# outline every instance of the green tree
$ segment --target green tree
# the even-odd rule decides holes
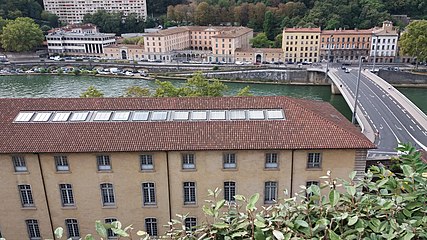
[[[34,20],[27,18],[18,18],[13,21],[10,21],[7,25],[3,27],[3,31],[1,37],[2,47],[7,51],[22,52],[31,50],[35,47],[41,45],[44,38],[43,32],[38,25],[34,23]]]
[[[59,17],[56,15],[52,13],[46,11],[42,11],[41,14],[41,19],[47,22],[47,24],[51,27],[56,28],[54,27],[59,27]]]
[[[250,91],[250,86],[247,86],[243,88],[239,90],[239,92],[235,95],[238,96],[253,96],[253,95]]]
[[[274,48],[282,48],[282,46],[283,34],[281,33],[277,35],[274,40]]]
[[[405,31],[402,35],[399,42],[399,47],[403,54],[415,57],[417,58],[417,63],[423,61],[427,59],[427,20],[417,20],[419,21],[414,21],[407,26]]]
[[[275,31],[276,27],[275,26],[276,21],[274,16],[272,12],[271,11],[267,11],[265,14],[264,22],[263,24],[263,28],[264,32],[269,40],[274,40],[275,35],[276,37]]]
[[[127,88],[123,96],[124,97],[146,97],[150,96],[150,90],[147,88],[143,88],[139,86],[132,86]]]
[[[104,93],[97,89],[93,86],[89,86],[87,90],[81,93],[80,98],[99,98],[104,97]]]
[[[268,39],[266,34],[262,32],[262,33],[257,34],[255,37],[250,40],[250,42],[254,48],[270,48],[273,44],[273,42],[269,40]]]

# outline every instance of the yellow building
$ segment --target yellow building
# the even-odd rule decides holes
[[[152,98],[52,99],[0,99],[0,122],[2,126],[0,137],[0,191],[2,198],[0,206],[0,235],[8,239],[53,239],[53,229],[60,226],[64,228],[66,237],[77,238],[94,232],[94,220],[101,220],[107,222],[118,220],[125,225],[132,224],[135,229],[142,229],[154,235],[161,235],[167,230],[161,227],[177,214],[189,214],[185,222],[188,227],[204,221],[201,208],[207,196],[207,189],[222,188],[226,200],[232,201],[235,194],[250,195],[258,191],[261,195],[261,204],[267,205],[283,197],[283,190],[288,189],[291,195],[298,191],[300,185],[318,184],[320,176],[331,170],[336,177],[346,178],[351,171],[356,170],[361,174],[364,170],[367,149],[375,147],[351,123],[328,103],[283,97],[218,97],[214,98]]]
[[[319,47],[321,28],[283,28],[282,48],[285,56],[284,57],[286,62],[294,62],[292,63],[303,62],[310,63],[319,62]]]

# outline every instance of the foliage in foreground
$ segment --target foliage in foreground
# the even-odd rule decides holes
[[[186,229],[184,225],[185,216],[177,216],[181,218],[170,223],[168,236],[173,239],[265,239],[373,239],[427,239],[427,217],[427,179],[421,176],[426,169],[426,164],[421,161],[419,152],[409,145],[399,145],[398,150],[404,154],[399,158],[401,173],[394,173],[381,166],[373,166],[365,175],[363,179],[357,180],[355,171],[349,175],[350,180],[334,179],[329,173],[321,187],[315,185],[305,188],[295,196],[266,207],[256,208],[259,194],[252,195],[249,199],[239,195],[235,195],[236,203],[229,203],[221,199],[218,190],[210,191],[211,200],[203,208],[207,220],[193,230]]]

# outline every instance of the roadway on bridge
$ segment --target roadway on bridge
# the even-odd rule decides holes
[[[426,120],[415,117],[411,114],[413,106],[407,102],[395,97],[399,94],[398,90],[387,83],[378,83],[384,80],[373,79],[368,72],[362,71],[359,88],[358,107],[356,112],[360,111],[366,118],[368,123],[375,133],[375,139],[378,149],[370,151],[371,158],[379,158],[386,156],[394,155],[397,144],[401,142],[410,142],[418,148],[427,150],[427,128],[418,120]],[[342,82],[342,87],[347,89],[353,99],[355,97],[357,78],[357,69],[353,69],[348,73],[341,69],[335,69],[331,72]]]

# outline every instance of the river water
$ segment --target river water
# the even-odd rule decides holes
[[[15,76],[0,76],[0,98],[15,98],[62,97],[79,97],[82,92],[92,85],[103,92],[106,97],[117,97],[122,95],[128,86],[139,86],[148,88],[154,90],[156,86],[154,82],[140,79],[110,78],[105,77],[83,76],[74,76],[36,75],[19,75]],[[249,85],[251,89],[251,93],[258,96],[277,96],[282,95],[306,99],[321,100],[329,102],[344,115],[349,119],[351,116],[351,111],[342,96],[331,94],[330,86],[313,86],[309,85],[305,86],[287,85],[263,84],[235,83],[226,83],[229,88],[226,95],[233,95],[237,93],[239,89]],[[399,90],[418,106],[423,112],[427,114],[427,89],[419,88],[399,88]]]

